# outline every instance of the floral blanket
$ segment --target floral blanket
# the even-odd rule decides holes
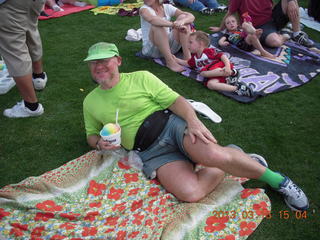
[[[53,240],[60,239],[70,239],[74,240],[87,239],[175,239],[206,239],[246,239],[257,227],[271,209],[270,201],[262,189],[243,189],[240,182],[247,179],[239,179],[229,176],[210,194],[204,199],[197,203],[187,203],[178,201],[173,195],[165,191],[156,180],[147,180],[141,172],[128,164],[128,155],[125,151],[111,152],[102,154],[96,151],[92,151],[38,177],[30,177],[19,183],[6,186],[0,189],[0,239],[32,239],[36,240],[47,239]]]
[[[97,7],[91,10],[94,14],[94,15],[103,14],[114,15],[118,14],[119,10],[122,9],[128,11],[129,11],[135,8],[140,8],[143,4],[143,0],[138,0],[135,2],[129,3],[125,3],[125,2],[115,6],[103,6]]]

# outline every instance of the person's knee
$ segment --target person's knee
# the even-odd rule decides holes
[[[206,196],[207,193],[200,187],[198,183],[192,183],[188,182],[183,188],[180,192],[180,193],[175,195],[179,200],[192,203],[197,202]]]
[[[283,41],[284,42],[282,37],[280,36],[282,35],[276,34],[272,34],[272,36],[268,36],[266,40],[266,45],[270,47],[279,47],[283,45]]]

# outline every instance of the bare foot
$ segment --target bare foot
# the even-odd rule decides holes
[[[255,35],[256,33],[257,38],[260,38],[263,32],[263,29],[256,29]]]
[[[276,59],[276,56],[266,51],[267,52],[262,52],[261,55],[263,57],[271,59]]]
[[[182,66],[174,62],[175,63],[166,64],[167,67],[171,70],[175,72],[181,72],[185,70]]]

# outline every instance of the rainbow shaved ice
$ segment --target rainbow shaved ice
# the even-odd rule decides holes
[[[104,126],[101,131],[100,134],[103,136],[107,136],[117,133],[120,129],[121,128],[117,125],[112,123],[109,123],[105,125]]]

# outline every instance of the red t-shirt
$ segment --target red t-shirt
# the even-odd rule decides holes
[[[251,16],[253,26],[257,27],[268,22],[272,19],[272,15],[273,1],[271,0],[229,0],[229,4],[228,8],[230,13],[239,13],[239,16],[246,12]]]
[[[193,68],[195,68],[199,71],[209,64],[213,64],[212,65],[221,61],[221,56],[222,58],[223,53],[216,53],[216,51],[212,48],[205,48],[202,53],[201,56],[197,56],[196,54],[192,54],[191,57],[188,61],[188,65]]]

